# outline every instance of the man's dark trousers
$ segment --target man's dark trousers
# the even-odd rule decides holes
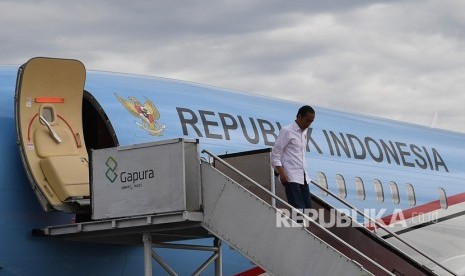
[[[303,185],[298,183],[292,182],[290,182],[284,185],[287,199],[288,203],[294,207],[295,208],[301,210],[309,208],[311,208],[311,201],[310,197],[309,186],[305,179],[305,184]]]

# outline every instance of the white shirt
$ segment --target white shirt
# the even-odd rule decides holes
[[[310,179],[306,171],[306,160],[305,156],[307,143],[307,129],[302,131],[295,121],[281,129],[273,147],[271,155],[271,162],[273,167],[277,167],[282,166],[287,175],[289,182],[293,182],[301,184],[304,184],[304,172],[307,179],[307,183],[310,183]]]

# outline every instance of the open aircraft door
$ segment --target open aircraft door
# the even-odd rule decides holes
[[[80,61],[67,59],[43,58],[33,58],[21,67],[18,73],[15,100],[15,118],[18,143],[22,161],[31,184],[44,210],[49,211],[54,209],[69,212],[77,212],[89,207],[89,168],[87,151],[84,142],[82,120],[82,109],[83,95],[86,73],[84,65]]]

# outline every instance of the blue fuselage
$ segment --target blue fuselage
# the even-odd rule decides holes
[[[372,208],[389,210],[411,208],[405,188],[407,183],[413,184],[417,206],[438,200],[438,188],[443,188],[448,196],[464,193],[465,168],[463,143],[465,136],[461,134],[383,119],[334,111],[316,107],[316,118],[310,130],[307,155],[308,173],[312,179],[317,179],[317,173],[322,172],[327,176],[330,190],[338,194],[335,177],[338,173],[346,179],[347,200],[360,209]],[[317,103],[297,103],[180,81],[153,77],[90,71],[87,75],[85,90],[92,94],[103,108],[114,129],[120,145],[129,145],[179,137],[199,138],[201,147],[220,154],[272,147],[280,128],[292,122],[300,105]],[[24,172],[17,149],[14,116],[14,101],[17,67],[13,66],[0,67],[0,149],[1,154],[0,165],[0,210],[1,224],[0,274],[17,275],[141,275],[143,270],[142,249],[138,247],[87,244],[67,242],[31,236],[31,229],[52,225],[72,223],[73,216],[57,212],[46,213],[42,210],[33,193]],[[182,275],[192,273],[196,266],[208,258],[208,254],[190,254],[176,255],[172,251],[166,250],[161,252]],[[152,102],[159,111],[160,117],[156,122],[132,115],[118,100],[116,95],[127,100],[132,96],[141,103]],[[238,273],[251,267],[250,263],[238,254],[225,248],[225,275]],[[364,181],[366,196],[363,201],[357,197],[354,180],[358,176]],[[400,203],[392,202],[388,183],[394,181],[399,187]],[[373,183],[374,178],[382,183],[385,197],[383,202],[377,201]],[[336,202],[326,197],[320,197],[337,206]],[[321,196],[313,186],[310,190]]]

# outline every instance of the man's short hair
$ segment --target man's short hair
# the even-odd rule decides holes
[[[315,111],[314,110],[311,106],[305,105],[301,107],[298,111],[297,116],[301,115],[299,116],[303,117],[304,116],[308,113],[315,114]]]

